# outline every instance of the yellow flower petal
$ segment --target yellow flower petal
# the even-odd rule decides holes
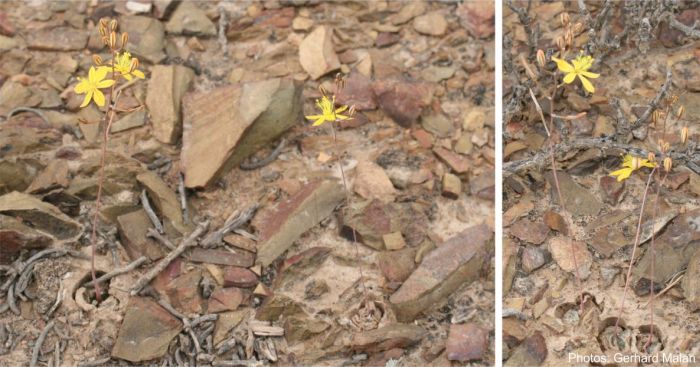
[[[580,71],[579,74],[588,78],[592,78],[594,79],[599,77],[601,75],[599,74],[586,71]]]
[[[87,91],[87,93],[81,105],[80,104],[80,108],[83,108],[87,106],[92,98],[93,93],[90,89],[90,91]]]
[[[313,120],[317,120],[321,118],[323,118],[323,116],[321,115],[311,115],[309,116],[305,116],[306,119]]]
[[[563,79],[564,83],[568,84],[572,83],[575,79],[576,78],[576,74],[574,73],[567,73]]]
[[[582,75],[579,75],[579,79],[580,79],[585,90],[592,94],[593,93],[595,92],[595,89],[592,83]]]
[[[555,61],[557,65],[559,70],[565,73],[571,73],[575,71],[574,67],[570,64],[564,60],[554,57],[551,58]]]
[[[348,116],[338,114],[334,117],[336,117],[336,119],[341,120],[346,120],[351,118]]]
[[[74,88],[74,92],[78,94],[82,94],[86,93],[88,89],[88,85],[87,81],[81,78],[79,78],[79,82],[80,81]]]
[[[97,88],[94,92],[93,98],[95,102],[99,107],[103,107],[105,104],[105,97],[103,93],[99,90]]]
[[[642,161],[641,159],[640,168],[641,166],[645,167],[652,168],[656,167],[656,164],[646,159],[643,159]]]
[[[96,87],[101,89],[111,87],[113,84],[114,86],[115,81],[110,79],[106,79],[108,80],[103,80],[97,83],[96,86]]]
[[[132,73],[134,76],[140,79],[145,79],[145,75],[142,71],[138,70],[134,70]]]
[[[326,120],[322,117],[320,118],[316,121],[314,122],[312,126],[318,126],[322,124],[326,121]]]
[[[617,181],[620,182],[630,177],[631,173],[633,172],[633,168],[624,168],[617,170],[610,173],[610,176],[615,177],[617,177]]]

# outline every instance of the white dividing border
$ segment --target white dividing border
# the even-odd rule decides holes
[[[495,104],[495,187],[495,272],[494,276],[495,284],[495,321],[494,325],[495,331],[494,345],[495,353],[495,366],[502,366],[503,346],[502,316],[503,312],[503,249],[502,237],[503,232],[502,221],[503,206],[502,202],[503,184],[502,162],[503,158],[503,103],[502,99],[503,93],[502,77],[503,73],[502,61],[503,53],[503,27],[503,5],[501,0],[495,0],[495,92],[494,96]]]

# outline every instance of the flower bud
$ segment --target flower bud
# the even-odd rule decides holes
[[[564,38],[562,36],[558,36],[560,37],[557,37],[555,42],[558,48],[562,51],[564,51],[566,46]]]
[[[560,19],[562,26],[566,27],[568,26],[570,22],[570,18],[568,13],[566,12],[564,12],[560,14]]]
[[[354,105],[352,105],[349,109],[348,114],[351,118],[352,117],[355,115],[356,111],[356,109]]]
[[[128,34],[127,32],[123,32],[121,35],[121,47],[124,48],[125,48],[128,42],[129,38]]]
[[[672,168],[673,163],[671,157],[666,157],[663,162],[663,166],[666,172],[670,172]]]
[[[678,108],[677,113],[677,118],[680,119],[683,117],[685,109],[683,105],[682,105]]]
[[[541,69],[545,67],[546,63],[546,59],[544,51],[542,49],[538,49],[537,52],[536,56],[537,58],[537,62]]]
[[[641,166],[641,158],[633,156],[631,162],[632,169],[635,170],[639,169]]]
[[[668,142],[664,142],[664,144],[662,148],[662,150],[665,154],[666,153],[670,150],[670,143]]]
[[[327,96],[328,93],[327,92],[325,88],[321,85],[319,85],[318,89],[322,96]]]
[[[93,58],[93,63],[97,66],[103,65],[102,64],[103,60],[102,59],[99,55],[95,54],[91,57]]]
[[[647,160],[652,163],[655,162],[655,154],[653,152],[649,152],[647,156]]]
[[[100,32],[101,37],[105,37],[107,36],[107,32],[105,27],[99,26],[98,28],[99,34]]]
[[[135,57],[131,59],[130,68],[130,72],[134,72],[138,67],[139,66],[139,62],[138,58],[135,58]]]
[[[102,39],[102,43],[107,46],[109,46],[109,37],[107,36],[103,36]]]
[[[99,26],[100,28],[105,30],[105,33],[108,26],[109,21],[108,18],[101,18],[99,21]]]
[[[654,111],[652,114],[652,121],[655,126],[660,119],[661,112],[658,110],[654,110]]]
[[[109,49],[115,50],[117,45],[117,39],[116,32],[112,31],[109,36],[108,45],[111,48]]]
[[[112,32],[116,31],[118,23],[116,19],[112,19],[109,23],[109,27]]]
[[[688,140],[689,130],[688,126],[684,126],[681,131],[681,142],[682,144],[686,144]]]
[[[675,94],[670,97],[669,102],[670,105],[675,105],[673,104],[677,103],[678,99],[679,99],[677,95],[676,96]]]
[[[574,25],[573,29],[574,33],[578,34],[579,33],[583,31],[584,26],[582,22],[578,22]]]
[[[571,29],[568,29],[565,34],[565,42],[566,44],[570,49],[573,44],[573,33]]]

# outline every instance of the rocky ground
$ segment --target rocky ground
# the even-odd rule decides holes
[[[571,360],[569,356],[608,356],[608,362],[599,365],[611,365],[615,354],[643,353],[651,327],[649,300],[650,278],[654,283],[654,336],[648,352],[698,356],[698,271],[698,201],[700,177],[697,162],[699,88],[700,74],[697,36],[670,26],[674,19],[687,26],[699,18],[697,4],[682,2],[675,8],[664,9],[659,3],[646,9],[631,4],[623,9],[622,3],[611,3],[612,7],[604,11],[600,2],[586,2],[591,23],[575,2],[533,3],[527,14],[529,30],[540,29],[535,48],[520,17],[511,9],[504,9],[504,70],[504,227],[504,365],[509,366],[532,365],[558,366],[568,364],[588,365],[590,361]],[[532,88],[545,111],[550,111],[545,95],[551,93],[552,80],[537,65],[534,49],[542,49],[549,55],[556,50],[555,39],[565,33],[559,16],[568,11],[572,24],[583,22],[583,26],[574,36],[574,56],[580,48],[597,59],[591,71],[602,75],[597,79],[591,79],[596,89],[593,95],[584,93],[578,81],[564,87],[554,98],[554,111],[558,116],[580,115],[573,119],[554,119],[558,177],[566,211],[561,206],[553,185],[546,132],[527,89]],[[618,334],[614,328],[622,301],[628,266],[631,258],[644,189],[650,170],[646,167],[619,184],[609,173],[621,167],[621,154],[629,153],[646,158],[649,151],[659,153],[657,141],[663,137],[669,142],[675,166],[661,187],[656,218],[653,209],[660,176],[655,176],[645,210],[640,239]],[[669,87],[658,105],[662,114],[656,125],[643,117],[653,99],[663,91],[665,83]],[[651,278],[650,237],[655,233],[656,259],[655,276]],[[689,143],[683,147],[680,134],[683,125],[690,128]],[[677,95],[678,101],[665,113],[668,100]],[[574,253],[582,283],[577,286]],[[617,48],[612,38],[626,33]],[[547,71],[557,70],[554,61],[544,65]],[[686,109],[681,120],[675,118],[681,105]],[[517,3],[516,11],[524,10],[527,4]],[[648,32],[636,26],[649,22]],[[664,135],[663,118],[670,114]],[[581,308],[580,291],[585,297]]]
[[[264,1],[260,2],[185,2],[140,0],[112,2],[0,2],[0,222],[0,365],[177,365],[250,366],[264,365],[339,366],[493,365],[493,353],[494,45],[493,5],[478,3]],[[99,303],[90,281],[90,238],[100,164],[101,112],[93,105],[80,110],[81,97],[73,92],[78,76],[86,76],[94,53],[106,56],[95,25],[103,17],[118,19],[120,30],[130,33],[128,49],[140,59],[147,78],[126,87],[116,107],[121,111],[110,132],[105,169],[106,178],[98,229],[97,276],[106,276]],[[314,103],[321,85],[331,92],[336,72],[344,76],[347,85],[337,96],[338,103],[356,106],[356,117],[338,126],[336,139],[328,124],[313,128],[302,116],[317,113]],[[158,274],[150,283],[140,281],[150,271]],[[342,183],[342,171],[347,178],[348,192]]]

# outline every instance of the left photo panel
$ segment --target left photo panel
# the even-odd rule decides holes
[[[165,366],[491,366],[495,364],[494,284],[495,180],[495,10],[493,2],[356,1],[352,2],[289,0],[243,1],[34,1],[0,2],[0,366],[154,365]]]

